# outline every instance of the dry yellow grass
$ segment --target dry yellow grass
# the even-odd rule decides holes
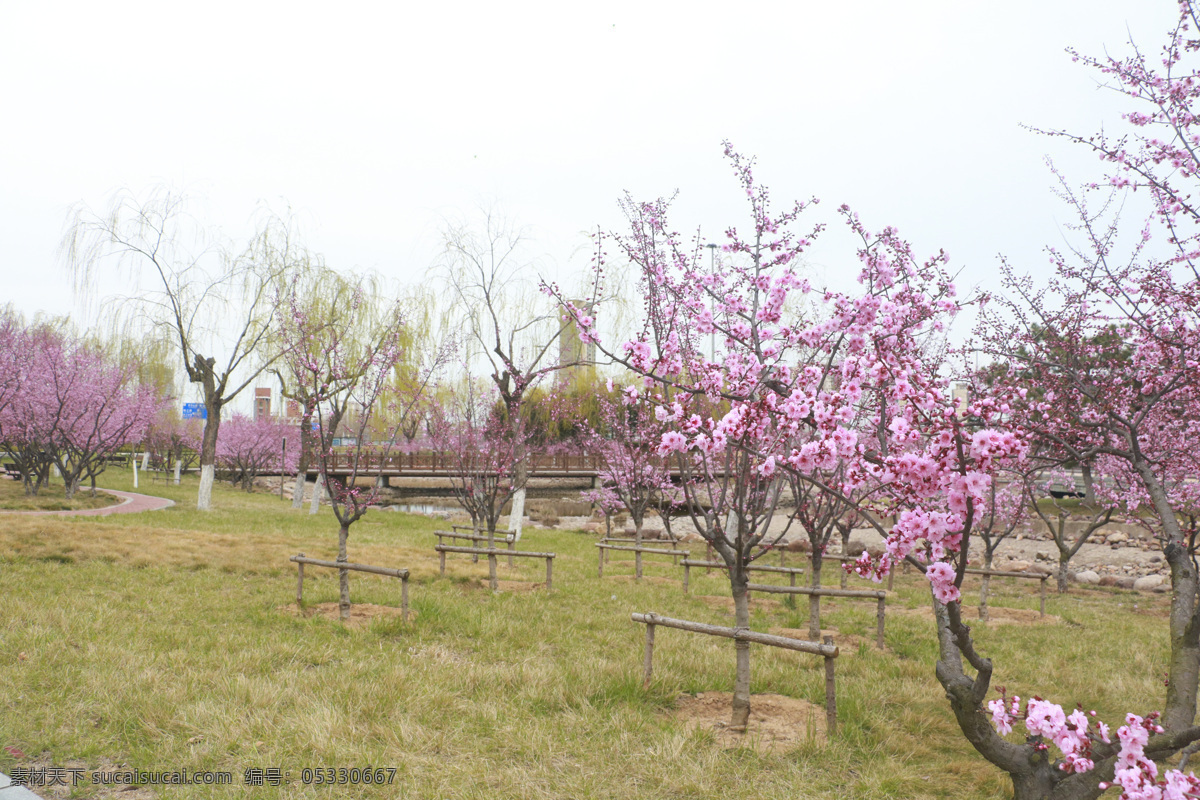
[[[830,743],[802,738],[775,752],[726,747],[708,730],[691,730],[670,713],[678,695],[730,691],[734,659],[729,641],[660,629],[652,687],[641,689],[642,627],[629,622],[630,611],[650,611],[717,624],[729,621],[725,604],[704,601],[727,592],[720,575],[693,574],[692,594],[685,597],[670,565],[653,567],[654,581],[596,579],[593,537],[535,530],[528,532],[528,549],[557,551],[554,591],[485,591],[486,563],[450,556],[446,578],[439,577],[431,521],[394,514],[371,514],[351,532],[350,555],[355,561],[410,568],[415,622],[380,616],[355,629],[282,611],[295,597],[294,553],[332,557],[337,528],[329,512],[295,514],[276,498],[219,491],[211,515],[186,508],[193,487],[151,487],[180,501],[176,508],[133,517],[96,519],[6,518],[0,524],[0,771],[18,764],[5,745],[52,764],[123,762],[142,769],[229,770],[235,786],[153,790],[162,798],[496,797],[545,798],[984,798],[1009,794],[1006,778],[979,758],[960,736],[932,673],[935,654],[926,589],[915,575],[897,579],[897,592],[887,622],[887,651],[874,650],[874,606],[839,602],[825,607],[823,622],[847,637],[838,665],[840,731]],[[1047,601],[1054,624],[977,626],[979,646],[997,664],[996,682],[1017,693],[1096,707],[1108,720],[1161,703],[1165,623],[1146,600],[1130,593],[1094,591]],[[768,648],[753,649],[751,690],[821,705],[825,690],[819,658]],[[303,768],[395,766],[397,779],[391,786],[304,786]],[[807,608],[756,601],[751,623],[755,630],[807,629]],[[355,574],[351,579],[352,601],[386,607],[399,605],[396,580]],[[313,569],[304,597],[313,606],[337,599],[336,571]],[[1037,596],[1025,587],[997,587],[992,608],[1036,609]],[[246,787],[242,773],[251,767],[278,767],[291,774],[288,786]],[[501,580],[532,586],[545,578],[541,561],[509,567],[500,559]]]

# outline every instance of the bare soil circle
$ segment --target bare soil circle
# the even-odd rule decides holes
[[[775,694],[757,694],[750,697],[751,712],[746,732],[730,730],[732,693],[711,691],[694,695],[684,694],[677,699],[671,716],[691,730],[711,731],[719,745],[724,748],[748,747],[760,752],[784,752],[795,748],[798,744],[812,740],[823,741],[826,727],[825,709],[802,699]]]

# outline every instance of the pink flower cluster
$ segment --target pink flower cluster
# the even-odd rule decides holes
[[[1126,724],[1116,730],[1120,748],[1115,764],[1115,773],[1113,782],[1098,784],[1101,791],[1115,785],[1123,789],[1119,800],[1195,800],[1200,797],[1200,780],[1191,773],[1185,774],[1179,770],[1168,770],[1160,781],[1157,766],[1144,752],[1151,735],[1164,732],[1157,722],[1157,712],[1143,717],[1131,713],[1126,716]],[[1053,743],[1063,755],[1058,768],[1069,773],[1086,773],[1095,768],[1092,751],[1095,741],[1111,743],[1109,726],[1097,720],[1094,732],[1089,718],[1096,714],[1078,709],[1067,715],[1061,706],[1035,697],[1026,703],[1024,711],[1026,729],[1038,748],[1045,749],[1047,741]],[[1014,695],[1010,700],[1002,689],[1000,698],[990,701],[987,706],[992,715],[992,724],[1002,736],[1012,732],[1014,723],[1022,714],[1020,698]]]
[[[1031,737],[1040,737],[1036,744],[1041,750],[1046,748],[1045,740],[1053,743],[1063,755],[1058,768],[1069,773],[1084,773],[1092,770],[1095,765],[1091,757],[1094,740],[1110,743],[1109,728],[1104,722],[1098,722],[1094,734],[1090,728],[1089,714],[1078,708],[1068,715],[1061,706],[1035,697],[1026,702],[1024,714],[1026,729]],[[1011,732],[1015,719],[1021,715],[1020,697],[1014,695],[1010,701],[1001,689],[1001,698],[990,701],[987,708],[992,712],[992,722],[1001,736]],[[1094,710],[1090,716],[1095,716]]]
[[[1152,733],[1161,733],[1164,729],[1156,723],[1156,713],[1143,718],[1129,713],[1126,718],[1127,725],[1119,727],[1117,734],[1122,746],[1115,766],[1114,780],[1112,784],[1102,783],[1100,789],[1116,784],[1122,788],[1121,800],[1184,800],[1200,798],[1200,780],[1191,773],[1184,774],[1179,770],[1168,770],[1162,779],[1158,780],[1158,767],[1153,761],[1145,757],[1144,750]]]

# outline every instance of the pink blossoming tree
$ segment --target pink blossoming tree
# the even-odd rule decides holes
[[[1013,775],[1017,798],[1093,798],[1111,783],[1121,786],[1123,798],[1179,798],[1200,796],[1200,781],[1175,769],[1160,774],[1157,763],[1200,740],[1200,727],[1195,724],[1200,666],[1200,581],[1170,485],[1200,431],[1200,276],[1197,231],[1200,215],[1190,199],[1199,167],[1194,148],[1200,139],[1200,123],[1194,113],[1200,93],[1196,13],[1191,0],[1182,0],[1179,21],[1157,57],[1133,48],[1130,57],[1078,58],[1101,72],[1115,89],[1137,103],[1119,137],[1062,135],[1095,151],[1108,169],[1103,189],[1095,183],[1073,191],[1064,180],[1062,195],[1078,215],[1077,244],[1071,252],[1050,251],[1056,274],[1046,288],[1007,272],[1008,301],[988,321],[986,347],[1006,366],[1018,413],[1036,441],[1054,446],[1080,464],[1104,459],[1112,472],[1135,477],[1155,525],[1171,577],[1166,689],[1162,714],[1128,715],[1114,743],[1105,728],[1092,729],[1084,715],[1065,715],[1061,707],[1045,701],[992,700],[995,728],[981,723],[990,667],[964,686],[955,707],[964,733],[981,754]],[[1148,222],[1132,235],[1110,211],[1127,197],[1105,194],[1098,207],[1091,199],[1104,192],[1131,192],[1129,206],[1140,197],[1149,198]],[[1028,734],[1020,745],[1003,738],[1023,712]],[[1062,755],[1057,760],[1047,757],[1050,744]]]
[[[455,498],[471,518],[474,532],[486,533],[488,549],[495,547],[495,535],[505,506],[512,501],[521,486],[518,475],[530,449],[528,440],[514,440],[514,428],[504,414],[506,406],[499,391],[493,386],[482,386],[468,378],[449,395],[449,400],[434,407],[430,412],[431,440],[445,460]],[[496,559],[489,559],[489,583],[496,587]]]
[[[624,203],[632,232],[615,239],[626,257],[639,268],[646,309],[639,335],[616,348],[601,342],[591,315],[571,304],[552,285],[547,289],[570,309],[585,341],[594,341],[608,357],[641,376],[665,426],[658,453],[677,459],[695,526],[727,564],[738,626],[749,626],[746,567],[779,535],[770,529],[782,491],[781,470],[797,474],[844,498],[869,479],[885,483],[892,503],[905,508],[887,538],[887,551],[877,563],[864,554],[859,570],[878,577],[909,556],[926,569],[938,600],[955,608],[966,564],[964,540],[996,459],[1016,455],[1022,443],[1010,433],[965,430],[936,363],[929,360],[927,341],[960,306],[942,266],[944,255],[920,262],[892,228],[873,235],[847,210],[842,215],[861,242],[860,293],[820,295],[829,316],[807,323],[789,312],[789,303],[816,293],[796,272],[796,260],[822,226],[800,236],[795,230],[807,206],[798,203],[780,214],[771,213],[769,192],[752,178],[752,163],[725,149],[750,206],[750,231],[728,230],[726,270],[715,274],[704,267],[699,239],[687,245],[667,225],[668,202]],[[739,642],[731,725],[743,730],[749,713],[749,654]],[[814,470],[831,470],[841,458],[848,464],[837,485],[826,485]],[[1004,405],[979,401],[971,410],[984,421],[1005,410]],[[723,347],[709,359],[699,350],[699,338],[716,336]],[[851,424],[856,419],[871,420],[862,430]]]
[[[312,411],[301,419],[302,426],[315,426],[315,460],[328,493],[330,504],[339,524],[337,561],[348,562],[347,545],[351,526],[365,515],[379,494],[378,480],[367,490],[357,485],[360,478],[378,476],[398,434],[395,429],[380,432],[372,426],[395,365],[403,358],[405,320],[399,308],[393,305],[380,306],[375,298],[360,286],[346,293],[346,309],[335,321],[310,316],[294,282],[278,303],[277,329],[284,343],[288,369],[312,400]],[[340,619],[348,620],[350,611],[348,569],[340,571]],[[344,452],[335,453],[333,440],[336,433],[354,442]],[[403,419],[403,412],[391,416]]]
[[[663,432],[660,421],[655,416],[656,408],[634,389],[623,390],[609,381],[610,395],[599,397],[600,430],[584,428],[580,443],[586,452],[598,458],[601,464],[598,477],[604,487],[612,492],[629,514],[634,527],[635,547],[641,547],[646,514],[651,509],[657,507],[663,494],[672,491],[672,481],[667,461],[657,453]],[[642,579],[642,560],[640,552],[635,552],[635,580]]]

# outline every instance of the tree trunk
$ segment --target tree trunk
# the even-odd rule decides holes
[[[859,555],[849,553],[848,548],[852,529],[848,526],[844,528],[839,528],[841,540],[842,552],[842,556]],[[840,589],[847,589],[847,585],[848,575],[845,569],[842,569],[840,579]]]
[[[950,627],[948,607],[931,598],[938,631],[939,659],[936,665],[936,675],[946,694],[963,735],[985,759],[1007,773],[1012,780],[1014,800],[1091,800],[1100,796],[1099,781],[1112,780],[1112,761],[1101,762],[1093,772],[1068,775],[1057,769],[1045,750],[1040,750],[1032,743],[1019,745],[1006,741],[996,731],[983,707],[983,700],[990,690],[991,662],[984,660],[986,674],[977,673],[975,680],[965,675],[962,655],[956,644],[956,638]]]
[[[300,448],[301,446],[293,489],[292,508],[297,511],[303,506],[305,491],[307,484],[308,448],[302,433]]]
[[[200,476],[200,483],[198,492],[197,507],[198,510],[211,510],[211,502],[212,490],[214,482],[215,468],[213,464],[201,465]]]
[[[641,548],[643,540],[643,514],[632,514],[635,527],[635,548]],[[640,581],[643,576],[642,553],[640,551],[635,551],[635,580]]]
[[[311,425],[313,406],[310,402],[306,402],[300,430],[300,450],[297,463],[296,478],[293,491],[292,508],[297,510],[303,507],[304,493],[307,483],[307,473],[313,446],[313,441]]]
[[[1163,724],[1168,731],[1180,731],[1193,724],[1197,708],[1197,692],[1200,681],[1200,622],[1197,618],[1197,597],[1200,592],[1200,582],[1188,551],[1187,543],[1166,493],[1150,465],[1142,460],[1135,460],[1133,464],[1163,525],[1164,555],[1170,567],[1172,587],[1169,626],[1171,648],[1168,664],[1168,681]]]
[[[814,594],[809,596],[809,634],[812,641],[817,642],[821,641],[820,597]],[[822,556],[819,549],[814,547],[811,557],[811,588],[821,588]]]
[[[1086,463],[1082,465],[1082,477],[1085,489],[1085,495],[1084,500],[1089,505],[1095,505],[1095,500],[1094,481],[1092,469],[1090,463]]]
[[[493,592],[498,589],[497,570],[497,560],[494,554],[489,553],[488,557],[489,573],[489,586]],[[490,517],[488,525],[487,549],[493,550],[495,546],[495,530],[494,517]]]
[[[324,488],[324,474],[319,472],[314,482],[314,486],[309,513],[314,514],[318,513],[320,502],[321,494]]]
[[[514,458],[513,481],[515,491],[512,501],[512,510],[509,528],[514,537],[514,542],[520,541],[526,494],[526,485],[528,481],[528,452],[524,436],[524,422],[520,413],[522,400],[518,399],[509,404],[509,413],[511,434],[514,438],[513,454]]]
[[[295,510],[302,508],[307,484],[306,471],[298,471],[295,480],[293,489],[292,508]]]
[[[980,620],[983,622],[988,622],[988,604],[987,602],[990,583],[990,575],[986,574],[982,576],[982,582],[980,594],[979,613]],[[994,553],[990,550],[985,550],[985,556],[984,569],[990,571],[992,568]]]
[[[201,472],[197,503],[197,509],[204,511],[211,510],[211,500],[215,469],[215,452],[219,430],[221,409],[219,405],[206,401],[207,416],[203,432],[200,459]]]
[[[523,485],[513,495],[509,529],[513,533],[515,541],[519,541],[521,536],[525,502],[526,496],[526,491]],[[524,472],[524,468],[519,468],[518,472]]]
[[[731,729],[737,731],[745,731],[750,713],[750,665],[749,642],[735,639],[736,661],[736,668],[732,707]],[[735,608],[735,627],[749,629],[748,593],[747,588],[748,580],[744,569],[731,569],[731,585]]]
[[[74,476],[68,477],[64,475],[64,480],[65,500],[72,500],[78,490],[80,482],[79,476]]]
[[[341,569],[339,573],[340,590],[339,611],[340,619],[344,622],[348,620],[350,615],[349,578],[349,570]],[[339,529],[339,551],[337,560],[344,563],[348,561],[347,546],[349,530],[349,526],[344,524]]]
[[[1068,567],[1071,556],[1070,551],[1060,551],[1060,558],[1056,578],[1057,592],[1063,594],[1068,592]]]

